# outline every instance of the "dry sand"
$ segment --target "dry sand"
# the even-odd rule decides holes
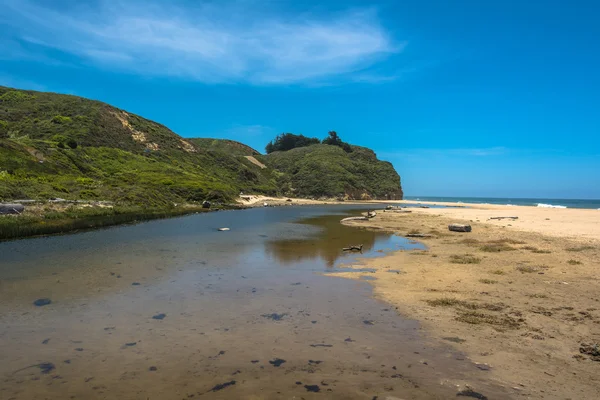
[[[376,269],[375,273],[348,272],[344,276],[355,279],[368,275],[377,278],[371,282],[376,296],[395,305],[401,314],[419,320],[430,336],[450,342],[489,372],[489,378],[514,391],[514,397],[537,399],[600,399],[600,352],[596,357],[581,352],[582,344],[600,344],[600,211],[488,205],[477,205],[469,208],[411,208],[412,213],[380,212],[373,220],[348,222],[352,225],[394,231],[401,235],[412,233],[432,234],[430,238],[418,239],[428,246],[428,251],[397,252],[383,258],[364,260],[367,267]],[[448,232],[447,225],[451,222],[472,224],[472,233]],[[497,216],[519,216],[518,220],[488,220]]]

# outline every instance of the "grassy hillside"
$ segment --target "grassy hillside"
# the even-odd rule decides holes
[[[186,140],[164,126],[105,104],[73,96],[18,90],[0,87],[0,200],[17,199],[45,199],[57,197],[68,199],[109,200],[122,203],[161,207],[183,202],[209,200],[232,200],[240,191],[277,194],[274,179],[244,157],[246,152],[256,152],[239,143],[236,152],[230,151],[235,142],[210,144],[204,140]]]
[[[263,155],[243,144],[230,140],[182,138],[162,125],[103,103],[74,96],[12,89],[0,86],[0,200],[61,198],[75,200],[109,200],[121,205],[163,208],[177,204],[209,200],[232,201],[240,192],[307,197],[401,198],[400,179],[391,164],[379,161],[371,150],[355,146],[348,153],[340,147],[322,144]],[[266,168],[251,157],[265,164]]]
[[[389,162],[379,161],[372,150],[357,146],[351,146],[351,152],[346,152],[342,147],[320,144],[304,147],[300,147],[287,151],[275,152],[258,158],[268,166],[280,172],[277,184],[280,190],[288,195],[294,195],[302,197],[345,197],[353,199],[402,199],[402,192],[399,176],[393,167]]]

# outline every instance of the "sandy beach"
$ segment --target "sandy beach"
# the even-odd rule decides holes
[[[432,236],[416,239],[427,245],[428,251],[396,252],[385,257],[363,261],[367,267],[376,269],[374,273],[350,272],[344,274],[346,278],[358,279],[366,275],[376,279],[370,281],[377,297],[394,305],[400,314],[419,320],[424,331],[433,338],[449,342],[488,372],[490,378],[514,393],[514,397],[537,399],[596,399],[600,390],[600,356],[597,345],[600,341],[600,210],[556,209],[512,206],[448,204],[459,208],[409,208],[410,213],[382,212],[369,221],[351,221],[350,225],[393,231],[400,235],[421,233]],[[448,223],[469,223],[473,229],[470,233],[449,232]],[[519,219],[489,220],[501,216],[515,216]]]

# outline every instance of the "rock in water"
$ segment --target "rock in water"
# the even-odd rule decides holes
[[[34,305],[39,307],[51,304],[52,303],[51,299],[47,298],[42,298],[35,300],[33,303]]]

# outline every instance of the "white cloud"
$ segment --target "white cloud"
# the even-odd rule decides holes
[[[396,78],[394,73],[388,75],[369,72],[370,67],[395,54],[401,53],[406,43],[396,43],[381,25],[373,9],[355,9],[335,14],[277,14],[261,11],[255,2],[217,2],[198,5],[194,1],[185,7],[156,2],[100,0],[94,8],[80,5],[67,8],[49,8],[38,2],[27,0],[4,0],[5,17],[1,20],[19,40],[40,47],[40,54],[45,50],[57,50],[78,57],[84,62],[115,70],[155,76],[167,75],[213,83],[290,84],[341,81],[384,82]]]

